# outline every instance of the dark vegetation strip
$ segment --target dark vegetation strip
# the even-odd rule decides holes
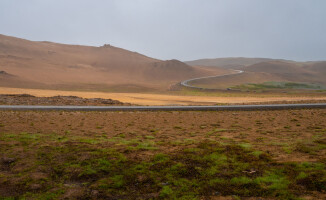
[[[272,110],[295,109],[302,109],[321,108],[326,109],[326,103],[316,103],[314,104],[278,104],[256,105],[241,105],[219,106],[46,106],[24,105],[0,105],[0,110],[30,110],[47,111],[54,110],[58,111],[62,110],[67,111],[226,111],[230,110],[235,111],[240,111],[247,110],[245,111],[266,110]]]

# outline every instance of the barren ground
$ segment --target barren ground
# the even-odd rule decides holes
[[[214,93],[197,92],[187,91],[175,94],[172,93],[168,94],[137,93],[116,93],[96,92],[74,91],[45,90],[35,89],[9,88],[0,87],[0,94],[29,94],[38,97],[51,97],[60,95],[63,96],[77,96],[83,98],[92,98],[113,99],[124,103],[128,103],[140,105],[206,105],[229,104],[244,104],[267,103],[292,103],[299,102],[297,103],[312,102],[326,102],[326,98],[325,94],[284,94],[280,93],[276,94],[270,93],[263,94],[243,93],[230,93],[226,92]]]
[[[205,199],[259,199],[296,199],[300,197],[304,199],[326,199],[326,171],[326,110],[317,109],[312,110],[212,112],[45,112],[19,111],[0,111],[0,197],[25,197],[29,199],[87,199]]]

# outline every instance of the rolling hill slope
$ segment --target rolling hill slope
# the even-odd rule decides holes
[[[319,62],[315,62],[309,65],[306,65],[305,67],[306,69],[320,74],[324,76],[326,80],[326,61],[321,61]]]
[[[313,84],[322,85],[326,86],[326,62],[310,62],[302,63],[279,61],[274,60],[272,61],[262,62],[240,68],[244,71],[244,73],[231,76],[219,77],[207,79],[200,79],[192,82],[192,85],[199,87],[205,88],[216,89],[225,89],[229,87],[233,87],[238,85],[249,84],[256,83],[254,84],[259,84],[267,82],[285,82],[306,83]]]
[[[313,64],[307,65],[291,63],[279,61],[271,61],[269,62],[264,62],[245,67],[244,70],[247,72],[262,72],[270,74],[272,74],[286,81],[297,82],[302,82],[321,83],[325,84],[326,82],[326,76],[320,73],[321,72],[323,68],[319,66],[319,62]]]
[[[49,42],[35,42],[8,36],[0,35],[0,70],[12,75],[16,78],[6,78],[6,81],[0,81],[0,86],[20,87],[24,86],[27,87],[77,89],[105,89],[132,90],[166,90],[169,86],[185,79],[219,73],[224,70],[193,67],[176,60],[163,61],[145,56],[138,53],[107,45],[100,47],[61,44]]]

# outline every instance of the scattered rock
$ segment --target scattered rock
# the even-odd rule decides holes
[[[42,187],[42,185],[38,184],[32,184],[28,187],[32,190],[40,190]]]
[[[98,196],[99,192],[98,190],[92,190],[91,193],[92,196]]]
[[[33,178],[31,179],[39,181],[42,180],[46,180],[48,178],[47,174],[40,172],[35,172],[30,174],[30,178]]]
[[[110,48],[112,46],[109,44],[104,44],[104,45],[100,47],[104,48]]]
[[[64,194],[63,193],[62,199],[81,199],[85,196],[85,192],[83,188],[79,187],[76,187],[72,188],[67,188]]]
[[[169,182],[163,182],[162,185],[164,186],[165,185],[169,185]]]
[[[3,157],[1,160],[2,163],[5,164],[10,164],[16,161],[16,159],[14,158],[7,157]]]
[[[14,76],[10,74],[5,71],[0,71],[0,75],[7,76]]]

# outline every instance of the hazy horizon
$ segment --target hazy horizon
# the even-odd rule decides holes
[[[138,52],[147,56],[165,60],[176,59],[184,61],[209,58],[234,57],[249,57],[254,58],[258,57],[284,59],[303,61],[326,60],[326,38],[324,34],[326,30],[326,1],[320,0],[311,1],[305,0],[249,0],[245,1],[233,0],[179,0],[175,1],[169,0],[113,0],[109,1],[99,0],[94,1],[86,0],[55,1],[33,0],[28,1],[18,0],[1,0],[0,5],[0,18],[1,34],[22,38],[34,41],[48,41],[69,44],[100,46],[104,44],[109,44],[132,51]]]

